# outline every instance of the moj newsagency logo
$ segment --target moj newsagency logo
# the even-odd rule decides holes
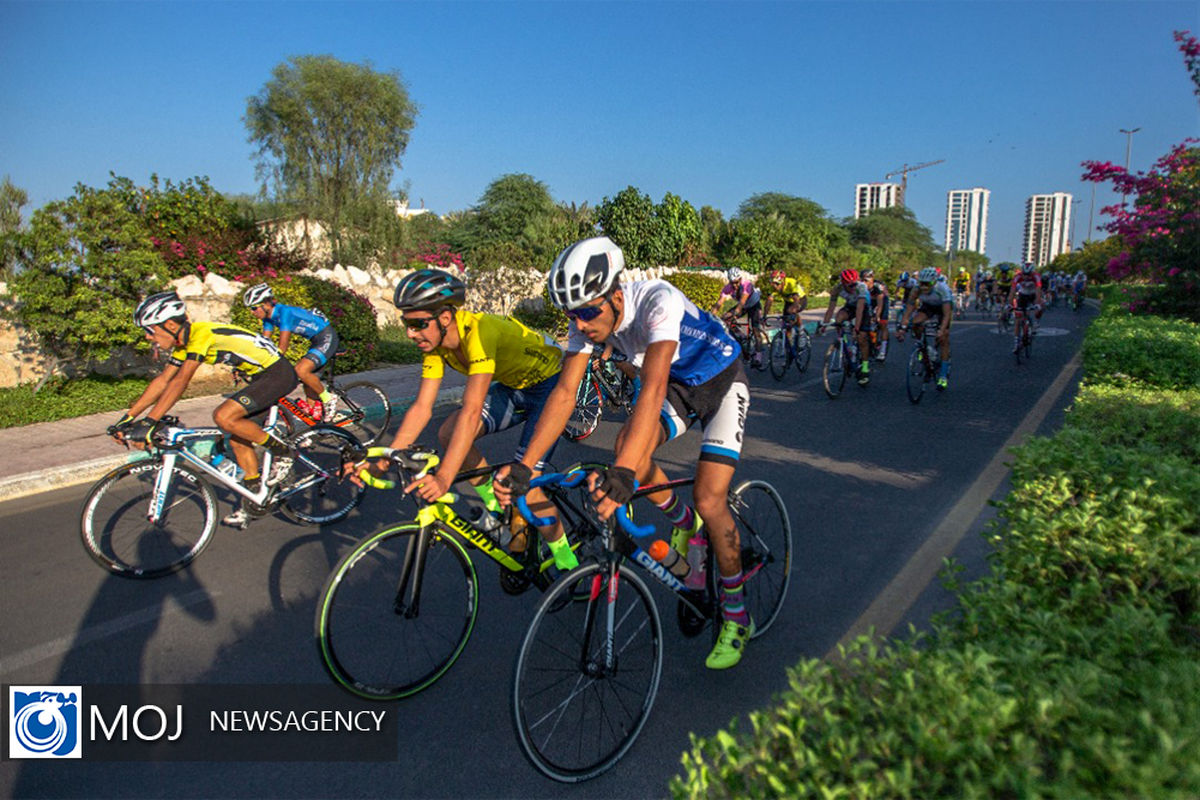
[[[82,704],[82,686],[9,686],[9,759],[54,758],[80,758],[82,753],[80,730],[80,708]]]

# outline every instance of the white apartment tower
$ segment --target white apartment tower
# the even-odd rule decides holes
[[[945,252],[968,250],[984,255],[986,251],[986,246],[990,191],[982,188],[973,188],[948,191],[945,242]]]
[[[1070,235],[1072,204],[1072,194],[1056,191],[1052,194],[1033,195],[1027,200],[1022,253],[1022,260],[1040,267],[1048,266],[1059,255],[1071,251]]]
[[[904,204],[900,185],[891,183],[869,183],[855,185],[855,210],[854,217],[857,219],[878,208],[885,208]]]

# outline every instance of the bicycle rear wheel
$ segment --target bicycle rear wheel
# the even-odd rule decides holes
[[[842,347],[839,340],[830,345],[826,353],[823,370],[823,379],[825,391],[829,397],[834,398],[840,395],[846,380],[845,366]]]
[[[633,744],[649,716],[657,691],[664,654],[658,610],[644,582],[628,566],[620,565],[616,580],[619,587],[609,587],[609,566],[590,561],[559,580],[541,600],[525,636],[515,664],[512,698],[514,726],[522,751],[535,768],[548,777],[563,782],[580,782],[596,776],[613,766]],[[565,596],[579,583],[592,587],[586,601],[568,603]],[[606,644],[611,644],[613,655],[611,666],[605,663]]]
[[[333,419],[325,422],[350,432],[366,447],[378,444],[387,432],[392,412],[390,401],[380,387],[367,381],[358,381],[331,389],[339,398]]]
[[[770,370],[775,380],[780,381],[786,373],[789,363],[788,340],[788,330],[784,329],[777,332],[770,342],[768,357]]]
[[[200,475],[178,460],[174,466],[161,518],[153,523],[148,520],[148,512],[163,461],[149,459],[122,465],[111,471],[92,487],[84,503],[81,519],[81,537],[87,552],[101,566],[122,577],[139,578],[156,578],[179,570],[196,558],[210,543],[217,521],[217,502],[214,490]]]
[[[602,415],[603,401],[597,379],[589,371],[580,383],[577,392],[575,408],[561,436],[572,441],[581,441],[595,431]]]
[[[793,361],[799,373],[803,374],[807,369],[811,358],[812,346],[811,338],[807,331],[799,328],[793,333]]]
[[[778,492],[768,483],[758,480],[744,481],[730,493],[729,504],[739,531],[742,570],[746,578],[744,585],[745,602],[756,626],[755,638],[763,634],[776,619],[781,609],[790,580],[792,553],[792,533],[786,508]]]
[[[420,525],[408,523],[368,536],[342,557],[327,579],[318,601],[314,634],[323,665],[333,680],[351,692],[367,699],[391,700],[411,696],[435,682],[452,666],[462,652],[472,632],[478,608],[478,581],[472,563],[459,542],[440,531],[430,531],[426,552],[420,566],[420,596],[414,601],[411,593],[415,572],[402,595],[399,590],[407,556],[416,554]]]
[[[322,424],[305,429],[290,440],[297,457],[291,476],[279,494],[284,514],[294,521],[309,524],[327,524],[344,518],[362,499],[365,489],[341,475],[343,451],[360,448],[360,442],[346,430]]]
[[[911,403],[918,404],[922,398],[925,386],[927,368],[924,359],[923,348],[917,347],[912,350],[908,362],[906,377],[906,390]]]

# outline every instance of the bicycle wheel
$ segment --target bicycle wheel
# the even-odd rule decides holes
[[[391,418],[391,404],[383,390],[375,384],[365,381],[360,381],[337,387],[332,387],[332,391],[339,396],[334,417],[328,423],[348,431],[353,435],[366,447],[379,443],[387,431]]]
[[[563,431],[562,436],[570,441],[581,441],[595,431],[602,415],[603,401],[597,379],[589,373],[585,375],[577,390],[576,405],[574,410]]]
[[[342,557],[328,577],[318,600],[314,636],[324,667],[334,681],[356,695],[370,699],[388,700],[408,697],[430,686],[452,666],[463,650],[473,630],[478,608],[478,580],[472,563],[460,542],[438,530],[431,531],[420,571],[420,595],[414,602],[411,592],[413,575],[403,595],[399,594],[403,569],[410,550],[416,555],[420,525],[406,523],[366,537]]]
[[[845,366],[842,347],[840,341],[836,341],[829,346],[824,360],[823,375],[824,388],[829,397],[835,398],[841,393],[846,379]]]
[[[811,336],[802,328],[797,328],[793,334],[793,360],[798,372],[802,374],[806,371],[810,361],[812,348]]]
[[[915,347],[909,356],[906,377],[906,390],[911,403],[918,404],[922,398],[925,386],[927,370],[922,347]]]
[[[321,525],[343,519],[361,500],[366,489],[341,476],[343,451],[362,447],[360,442],[346,430],[322,424],[305,429],[290,440],[297,457],[290,477],[278,495],[284,515],[296,522]]]
[[[621,564],[610,604],[608,565],[590,561],[558,581],[540,601],[521,646],[515,665],[512,693],[513,720],[518,740],[527,759],[543,774],[561,782],[578,782],[592,778],[613,766],[632,745],[647,720],[657,692],[664,654],[658,610],[644,582],[627,566]],[[592,588],[586,602],[566,602],[563,596],[581,581]],[[612,662],[606,665],[606,645],[612,645]]]
[[[101,566],[120,576],[134,578],[155,578],[177,571],[192,561],[210,542],[217,523],[217,502],[214,490],[200,475],[180,460],[174,466],[161,518],[156,522],[148,521],[148,512],[157,479],[163,467],[162,460],[144,460],[123,465],[111,471],[92,487],[84,503],[81,519],[81,537],[87,552]]]
[[[792,533],[786,508],[778,492],[768,483],[757,479],[744,482],[731,492],[729,505],[739,529],[742,569],[747,578],[744,586],[745,600],[756,627],[755,638],[763,634],[777,618],[782,606],[790,580],[792,553]]]
[[[781,330],[771,339],[768,355],[769,366],[772,376],[778,381],[782,380],[789,365],[789,355],[787,338],[789,333],[785,330]]]

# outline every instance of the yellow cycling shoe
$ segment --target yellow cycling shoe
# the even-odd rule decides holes
[[[755,626],[752,618],[748,627],[731,620],[724,621],[716,644],[706,659],[706,667],[713,669],[728,669],[739,663],[743,655],[747,642],[755,634]]]
[[[693,520],[691,526],[687,528],[673,527],[672,530],[670,543],[672,548],[682,557],[686,557],[689,550],[689,540],[699,534],[703,524],[698,515],[693,512]]]

